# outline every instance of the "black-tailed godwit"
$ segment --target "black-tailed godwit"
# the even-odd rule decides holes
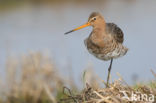
[[[106,23],[103,16],[99,13],[97,12],[93,12],[89,17],[88,22],[85,24],[77,28],[65,33],[66,34],[70,33],[77,30],[81,29],[88,26],[92,26],[93,28],[93,29],[88,38],[86,38],[84,42],[85,42],[86,47],[90,53],[96,57],[97,58],[106,61],[110,60],[110,64],[108,70],[107,82],[107,86],[109,86],[109,81],[110,75],[113,59],[116,58],[123,56],[127,53],[128,49],[124,46],[123,47],[124,35],[122,31],[116,24],[112,23]]]

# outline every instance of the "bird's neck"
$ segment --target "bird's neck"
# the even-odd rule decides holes
[[[100,23],[98,22],[93,25],[93,27],[94,29],[99,28],[103,28],[104,29],[106,25],[105,21],[101,22]]]
[[[93,24],[93,31],[98,31],[98,30],[103,33],[106,31],[106,24],[104,20],[103,21],[99,21],[96,23],[95,24],[94,26]]]
[[[93,30],[94,34],[92,35],[95,35],[99,37],[100,38],[104,38],[102,37],[106,36],[106,28],[105,23],[101,23],[97,25],[95,25],[93,26]]]

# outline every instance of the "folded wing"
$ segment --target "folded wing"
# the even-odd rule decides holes
[[[123,32],[116,24],[112,23],[106,23],[106,31],[109,35],[110,33],[118,43],[123,43],[124,39],[124,35]]]

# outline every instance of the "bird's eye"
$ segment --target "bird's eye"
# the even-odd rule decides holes
[[[94,16],[93,20],[97,20],[96,19]]]

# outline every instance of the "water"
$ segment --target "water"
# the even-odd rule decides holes
[[[64,34],[65,32],[83,24],[86,22],[90,13],[94,11],[98,11],[103,14],[107,22],[112,22],[116,23],[120,27],[121,27],[125,35],[124,45],[129,48],[127,55],[121,58],[114,60],[112,72],[112,78],[117,80],[118,76],[116,74],[118,71],[122,77],[130,84],[132,83],[132,76],[138,75],[140,81],[146,81],[154,78],[150,70],[151,69],[156,70],[156,53],[156,49],[154,45],[156,44],[156,33],[155,29],[156,25],[156,12],[156,0],[126,0],[128,1],[121,0],[117,1],[109,0],[111,1],[87,2],[88,1],[81,3],[69,2],[61,4],[62,3],[40,5],[28,4],[9,10],[5,11],[1,11],[0,20],[0,62],[1,66],[0,74],[4,76],[4,69],[5,61],[8,55],[21,55],[30,51],[40,51],[42,52],[49,51],[53,58],[59,66],[64,74],[67,70],[68,64],[72,64],[72,70],[76,81],[80,81],[80,77],[87,66],[91,64],[94,68],[95,73],[104,80],[106,80],[107,70],[109,62],[105,62],[97,59],[88,53],[84,45],[84,39],[88,36],[92,29],[91,27],[86,28],[65,36]]]

